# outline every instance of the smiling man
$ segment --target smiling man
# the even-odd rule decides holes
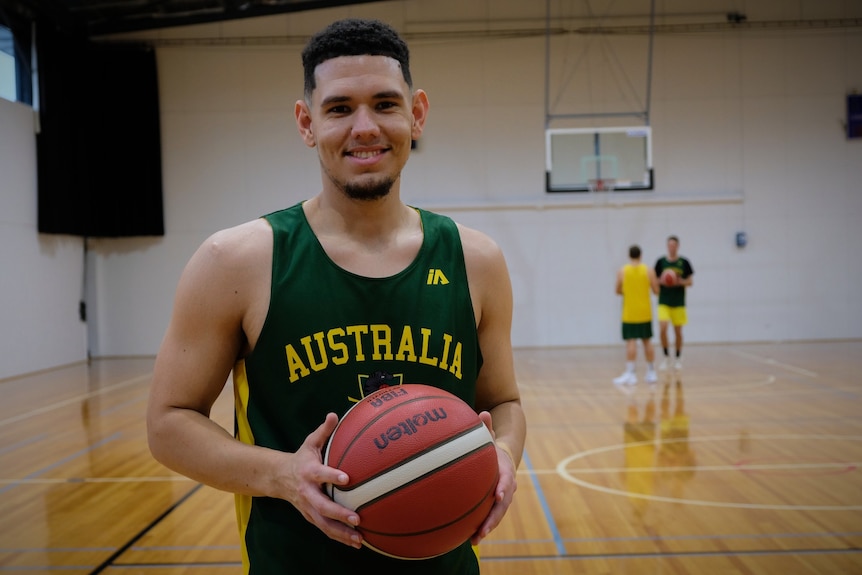
[[[211,235],[191,257],[178,283],[173,313],[157,357],[148,411],[150,451],[165,465],[200,482],[235,493],[245,573],[353,573],[474,574],[480,572],[475,546],[500,522],[512,502],[526,428],[514,371],[511,345],[512,302],[511,283],[503,254],[493,240],[448,218],[403,204],[400,196],[401,172],[409,157],[412,141],[421,137],[429,109],[426,92],[412,87],[407,46],[392,28],[378,21],[350,19],[336,22],[312,37],[302,54],[306,94],[294,107],[299,136],[318,153],[322,187],[316,195],[295,205]],[[427,560],[407,562],[382,555],[362,546],[360,515],[328,499],[322,485],[348,483],[347,474],[322,464],[322,452],[341,415],[358,400],[379,388],[409,382],[433,385],[448,390],[471,404],[496,437],[499,473],[495,504],[473,538],[449,553]],[[232,372],[236,415],[235,433],[229,433],[209,418],[211,408]]]

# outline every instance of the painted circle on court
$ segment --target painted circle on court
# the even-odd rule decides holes
[[[558,463],[555,471],[565,480],[585,488],[609,494],[655,501],[711,507],[776,510],[817,511],[862,511],[862,504],[849,505],[791,505],[765,504],[725,501],[713,501],[681,498],[639,493],[606,487],[587,482],[573,475],[566,467],[571,463],[596,454],[623,450],[634,445],[653,443],[653,441],[638,443],[618,444],[587,450],[565,458]],[[787,434],[780,435],[750,435],[747,439],[770,440],[800,440],[845,441],[862,441],[861,436]],[[692,442],[739,441],[739,434],[730,436],[712,436],[689,438],[684,441]],[[845,472],[855,471],[859,467],[856,463],[832,461]],[[822,464],[817,465],[794,463],[787,468],[806,469],[822,469]],[[725,470],[736,469],[742,471],[734,462],[723,466]],[[665,443],[673,443],[673,440]]]

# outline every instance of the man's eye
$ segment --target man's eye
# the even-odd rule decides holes
[[[336,106],[329,108],[328,112],[331,114],[345,114],[349,113],[350,110],[348,106],[342,105],[338,105],[340,106]]]

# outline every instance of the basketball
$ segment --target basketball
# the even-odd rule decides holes
[[[366,546],[382,554],[401,559],[425,559],[446,553],[468,540],[485,520],[494,502],[498,473],[497,455],[493,438],[474,410],[464,401],[445,390],[422,384],[404,384],[378,390],[352,406],[341,419],[327,444],[323,463],[349,474],[349,484],[342,486],[326,485],[326,491],[333,500],[357,512],[360,518],[359,530]]]
[[[660,277],[660,284],[667,286],[673,286],[677,285],[678,281],[678,275],[673,269],[667,268],[663,270],[663,271]]]

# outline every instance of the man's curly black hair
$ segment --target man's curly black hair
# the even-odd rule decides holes
[[[406,43],[392,27],[380,20],[348,18],[336,21],[314,35],[302,51],[302,59],[304,71],[304,89],[306,98],[310,98],[311,94],[316,86],[314,75],[315,68],[324,61],[341,56],[378,55],[391,57],[399,62],[405,82],[412,88],[412,79],[409,67],[409,50]]]

